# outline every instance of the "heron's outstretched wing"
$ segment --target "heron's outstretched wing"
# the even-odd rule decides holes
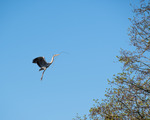
[[[42,67],[47,65],[47,63],[44,57],[38,57],[34,59],[33,58],[33,63],[38,63],[36,64],[40,67]]]

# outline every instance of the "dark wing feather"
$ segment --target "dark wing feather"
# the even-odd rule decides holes
[[[46,62],[44,57],[38,57],[34,59],[33,62],[34,63],[38,63],[36,64],[40,67],[42,67],[47,65],[47,62]]]

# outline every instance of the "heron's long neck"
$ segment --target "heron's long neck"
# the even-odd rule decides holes
[[[52,64],[54,60],[54,56],[53,56],[50,63]]]

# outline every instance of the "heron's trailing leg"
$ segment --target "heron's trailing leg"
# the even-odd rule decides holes
[[[44,70],[41,77],[41,81],[43,78],[43,76],[46,69],[46,67],[40,67],[42,68],[38,71]]]
[[[45,70],[44,70],[41,77],[41,79],[42,81],[43,77]]]

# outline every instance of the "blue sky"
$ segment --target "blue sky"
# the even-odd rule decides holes
[[[132,16],[132,10],[129,4],[136,1],[132,0],[64,0],[21,0],[0,0],[0,41],[1,67],[0,71],[1,75],[0,82],[0,120],[70,120],[75,117],[77,112],[81,116],[88,113],[89,109],[94,105],[93,99],[104,99],[105,90],[108,86],[107,79],[111,79],[113,75],[121,70],[121,64],[118,63],[115,56],[120,54],[119,53],[120,48],[128,48],[129,46],[128,28],[130,24],[128,18]],[[32,60],[36,57],[41,56],[45,56],[45,59],[49,62],[53,54],[62,53],[62,54],[56,58],[54,64],[45,72],[42,82],[40,79],[42,72],[38,72],[39,68],[36,64],[32,64]]]

